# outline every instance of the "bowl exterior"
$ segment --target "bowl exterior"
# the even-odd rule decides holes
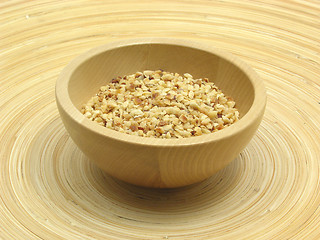
[[[61,103],[57,102],[61,117],[66,128],[72,139],[85,155],[100,168],[112,176],[131,184],[147,187],[160,188],[171,188],[184,186],[199,182],[206,179],[229,164],[244,148],[248,143],[256,131],[261,121],[263,114],[251,125],[247,128],[228,137],[217,140],[182,146],[176,145],[160,146],[137,144],[127,141],[118,140],[93,131],[80,122],[76,121],[61,107]]]

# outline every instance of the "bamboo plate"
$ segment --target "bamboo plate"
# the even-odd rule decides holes
[[[320,6],[319,1],[231,1],[114,1],[9,1],[0,3],[1,38],[0,45],[0,115],[0,239],[196,239],[320,239],[320,133],[319,129],[320,121],[320,65]],[[256,135],[244,151],[229,166],[202,183],[182,188],[167,190],[152,190],[131,186],[111,178],[89,162],[76,147],[67,134],[58,115],[54,95],[55,81],[60,71],[72,58],[93,47],[118,39],[151,36],[163,36],[197,40],[231,52],[252,65],[263,79],[267,88],[268,102],[264,119]]]

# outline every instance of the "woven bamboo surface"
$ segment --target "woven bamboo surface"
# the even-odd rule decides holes
[[[257,239],[320,239],[320,30],[320,4],[319,0],[299,1],[240,1],[230,0],[212,1],[206,0],[136,1],[59,1],[1,1],[0,6],[0,211],[0,239],[49,239]],[[202,183],[178,189],[162,190],[145,189],[123,183],[110,177],[96,167],[82,154],[69,137],[61,122],[55,102],[54,89],[57,76],[67,63],[86,50],[121,38],[152,37],[175,37],[203,42],[233,53],[251,65],[263,79],[267,89],[268,101],[265,116],[257,133],[245,150],[227,167]]]

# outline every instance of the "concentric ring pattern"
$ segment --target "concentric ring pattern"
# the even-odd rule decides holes
[[[217,1],[192,0],[150,1],[57,1],[1,1],[0,6],[0,82],[0,239],[183,239],[320,239],[320,79],[320,4],[318,0],[300,1],[237,1],[233,0]],[[263,121],[256,135],[247,147],[232,164],[204,182],[179,189],[159,190],[146,189],[128,185],[112,178],[99,170],[79,151],[66,132],[59,117],[55,103],[54,91],[55,81],[60,71],[71,59],[90,48],[119,39],[152,36],[176,37],[204,42],[231,52],[250,64],[264,80],[268,95],[268,103]]]

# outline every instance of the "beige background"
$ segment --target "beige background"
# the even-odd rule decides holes
[[[320,239],[320,214],[320,116],[320,2],[316,0],[304,1],[191,1],[114,1],[0,1],[0,195],[0,239],[215,239]],[[63,126],[57,111],[54,94],[55,81],[62,68],[72,59],[90,48],[115,40],[147,36],[183,38],[203,42],[233,53],[252,66],[263,79],[267,88],[268,102],[264,119],[256,135],[244,151],[228,167],[202,183],[178,189],[166,190],[153,190],[134,187],[112,179],[87,160],[70,139]]]

